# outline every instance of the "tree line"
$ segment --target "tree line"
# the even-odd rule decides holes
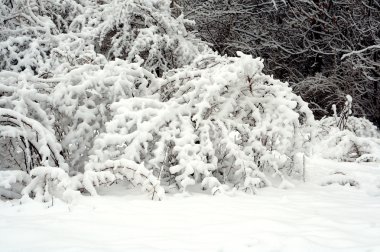
[[[215,50],[222,54],[235,55],[238,50],[264,59],[267,72],[284,81],[288,81],[295,91],[307,101],[317,119],[332,114],[332,104],[342,108],[347,94],[353,97],[353,114],[357,116],[366,117],[380,126],[380,2],[376,0],[343,0],[339,1],[327,0],[307,0],[303,1],[293,0],[272,1],[260,0],[176,0],[172,2],[172,7],[178,16],[181,12],[186,18],[195,20],[197,34],[204,40],[210,43]]]

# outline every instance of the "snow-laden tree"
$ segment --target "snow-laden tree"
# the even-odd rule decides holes
[[[316,142],[315,151],[325,158],[334,159],[341,161],[354,161],[358,162],[379,161],[380,163],[380,132],[377,127],[365,118],[360,118],[352,116],[352,104],[354,103],[351,96],[347,95],[345,103],[338,116],[336,105],[331,106],[334,113],[332,117],[323,118],[318,121],[315,134],[317,137]]]
[[[70,31],[80,33],[88,39],[92,40],[97,52],[102,54],[111,60],[117,58],[125,59],[131,62],[136,61],[140,58],[144,59],[144,68],[160,76],[165,71],[175,68],[181,67],[192,62],[193,59],[202,52],[209,50],[205,43],[198,39],[191,33],[186,30],[185,25],[191,25],[192,23],[181,16],[177,18],[171,17],[170,0],[131,0],[127,1],[123,0],[107,0],[100,3],[94,2],[92,7],[87,7],[84,12],[76,17],[70,26]]]
[[[116,180],[126,179],[133,184],[140,184],[156,198],[162,198],[162,186],[167,190],[174,188],[184,191],[193,184],[201,184],[204,189],[209,189],[213,194],[224,189],[229,185],[254,193],[257,188],[270,185],[268,174],[277,175],[283,182],[282,186],[287,186],[286,176],[293,168],[292,160],[295,154],[304,150],[307,137],[303,135],[312,124],[313,117],[305,102],[293,93],[288,85],[262,73],[263,65],[262,61],[240,53],[236,58],[221,57],[216,55],[204,55],[189,66],[166,73],[162,80],[159,96],[123,99],[110,105],[112,119],[106,123],[106,131],[96,138],[84,176],[85,186],[92,194],[96,194],[94,186],[112,183]]]

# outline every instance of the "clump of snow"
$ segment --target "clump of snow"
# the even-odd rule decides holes
[[[55,197],[63,198],[69,202],[74,201],[77,196],[78,198],[79,192],[76,192],[78,183],[77,184],[75,180],[79,177],[69,177],[66,171],[58,167],[42,166],[44,167],[36,167],[32,170],[30,174],[32,179],[30,183],[22,190],[22,194],[26,197],[32,197],[38,201],[45,202],[52,202],[53,205],[54,196]]]
[[[350,176],[348,176],[345,174],[341,172],[336,172],[325,178],[324,179],[321,183],[322,186],[326,186],[328,185],[335,184],[335,183],[343,186],[347,185],[356,187],[360,187],[360,185],[355,179]]]
[[[21,197],[21,192],[23,188],[26,185],[31,181],[30,177],[26,172],[19,170],[0,170],[0,198],[2,197],[8,199],[22,198]]]
[[[140,185],[142,189],[148,192],[152,199],[157,200],[163,199],[164,195],[164,189],[160,185],[160,183],[157,177],[153,176],[151,172],[145,168],[143,164],[139,164],[127,159],[119,159],[117,160],[108,160],[103,163],[89,162],[86,166],[86,170],[87,170],[84,174],[83,183],[84,187],[93,195],[97,195],[96,191],[94,187],[95,186],[99,187],[100,185],[113,183],[118,180],[126,179],[127,180],[134,185]]]

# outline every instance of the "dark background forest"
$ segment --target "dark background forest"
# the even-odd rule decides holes
[[[202,39],[210,43],[215,50],[222,54],[235,55],[238,50],[265,59],[266,72],[283,81],[288,81],[296,93],[308,102],[317,119],[332,114],[331,105],[336,104],[338,108],[343,106],[347,93],[353,97],[353,115],[361,117],[365,117],[380,126],[380,3],[376,0],[349,0],[337,1],[329,0],[293,1],[233,0],[174,0],[172,4],[173,12],[177,15],[183,13],[184,17],[195,21],[195,30]]]

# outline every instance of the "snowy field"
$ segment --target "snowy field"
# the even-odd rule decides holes
[[[380,251],[380,164],[364,164],[338,163],[322,160],[312,160],[307,163],[307,183],[297,185],[294,189],[284,190],[271,188],[261,189],[256,197],[244,194],[210,196],[196,191],[190,195],[170,196],[160,202],[147,200],[140,192],[131,190],[119,190],[120,186],[113,188],[99,197],[82,197],[75,204],[69,205],[56,201],[53,207],[47,207],[39,203],[32,202],[21,205],[10,202],[0,202],[0,252],[17,251],[68,251],[198,251],[308,251]],[[348,182],[344,187],[334,182]]]

